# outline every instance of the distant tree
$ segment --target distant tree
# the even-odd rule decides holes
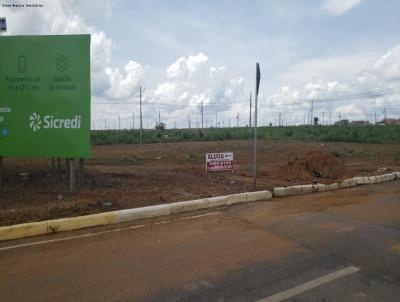
[[[155,129],[158,130],[163,131],[167,128],[166,127],[165,123],[161,122],[162,123],[156,123]]]
[[[314,117],[314,125],[316,125],[316,127],[319,123],[319,118],[318,117]]]

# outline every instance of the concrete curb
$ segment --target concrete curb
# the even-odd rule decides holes
[[[29,223],[0,227],[0,241],[22,238],[73,230],[102,225],[106,225],[162,216],[215,207],[224,206],[247,202],[260,201],[272,198],[272,193],[267,190],[265,191],[242,193],[188,201],[137,208],[114,211],[96,214],[82,216]]]
[[[400,172],[395,172],[391,173],[377,176],[365,177],[357,177],[346,179],[339,183],[335,183],[327,185],[323,184],[314,184],[302,185],[283,187],[275,187],[273,191],[273,197],[280,197],[297,195],[309,193],[330,191],[338,189],[354,187],[360,185],[373,184],[385,182],[390,181],[396,179],[400,179]]]
[[[235,194],[174,203],[122,210],[82,216],[29,223],[0,227],[0,241],[29,237],[96,226],[113,224],[180,213],[215,207],[232,205],[234,204],[267,200],[273,197],[279,197],[297,195],[318,192],[322,192],[352,187],[359,185],[372,184],[385,182],[400,178],[400,172],[396,172],[377,176],[365,177],[355,177],[350,179],[346,179],[339,183],[327,184],[313,184],[283,187],[275,187],[272,193],[270,190]]]

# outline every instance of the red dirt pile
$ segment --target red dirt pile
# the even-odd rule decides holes
[[[282,177],[290,181],[300,180],[303,181],[311,181],[317,179],[319,180],[324,179],[330,180],[331,179],[337,179],[343,177],[345,173],[345,169],[342,161],[332,155],[326,151],[310,151],[301,159],[296,158],[292,161],[289,161],[288,164],[281,167]]]

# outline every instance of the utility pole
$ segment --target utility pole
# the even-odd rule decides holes
[[[188,118],[188,127],[190,130],[191,126],[191,120],[190,113],[189,111]]]
[[[160,111],[161,110],[159,110],[158,122],[159,126],[161,122]]]
[[[249,126],[251,129],[252,123],[252,93],[250,93],[250,106],[249,121]]]
[[[259,63],[256,63],[256,76],[255,103],[255,107],[254,128],[254,133],[253,154],[253,189],[255,192],[256,188],[256,183],[257,163],[257,108],[258,96],[260,81],[261,76],[260,71]]]
[[[107,121],[106,118],[104,122],[106,123],[104,123],[105,125],[104,129],[107,130]]]
[[[141,85],[140,87],[140,96],[139,94],[140,102],[140,125],[139,140],[141,144],[143,140],[143,124],[142,107],[142,93],[144,92],[144,88],[143,90]]]
[[[282,126],[281,113],[280,111],[279,114],[279,127]]]
[[[121,130],[120,116],[121,115],[118,115],[118,119],[119,131]]]
[[[134,130],[135,128],[135,122],[134,113],[132,113],[132,126]]]
[[[314,100],[311,100],[311,106],[310,113],[311,115],[310,122],[312,126],[314,123],[314,118],[313,114],[314,106]]]
[[[387,108],[385,103],[384,114],[384,118],[386,121],[387,117]]]
[[[201,127],[203,130],[204,123],[203,125],[204,119],[204,103],[202,100],[201,107]]]

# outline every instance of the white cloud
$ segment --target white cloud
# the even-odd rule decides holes
[[[197,54],[199,55],[191,55],[187,57],[182,57],[168,67],[166,72],[169,79],[174,79],[191,77],[197,73],[195,72],[201,72],[201,69],[208,60],[208,57],[202,53]]]
[[[263,114],[267,116],[279,112],[289,113],[293,116],[300,115],[304,115],[308,116],[311,105],[310,99],[330,98],[339,96],[357,94],[361,92],[377,91],[388,88],[395,87],[397,93],[369,99],[351,99],[334,102],[315,102],[314,113],[321,118],[322,112],[333,114],[337,119],[340,113],[342,118],[347,118],[351,120],[360,120],[369,118],[372,122],[372,117],[377,111],[378,119],[382,119],[384,107],[386,106],[394,109],[390,112],[397,114],[400,103],[398,97],[400,93],[398,82],[400,79],[400,44],[397,44],[376,60],[372,62],[350,81],[325,81],[316,77],[310,82],[298,87],[282,87],[279,92],[269,97],[267,103],[263,110]],[[297,118],[298,122],[303,122],[303,121]],[[347,68],[344,64],[341,68]]]
[[[400,80],[400,44],[393,47],[377,60],[373,63],[369,64],[365,70],[359,74],[358,79],[359,82],[364,82],[368,83],[372,82],[387,83],[398,81]]]
[[[74,1],[66,1],[44,0],[40,2],[45,7],[36,9],[24,9],[0,8],[1,15],[7,16],[9,30],[8,34],[12,35],[31,34],[91,34],[91,63],[92,93],[95,95],[101,95],[106,92],[111,95],[121,95],[129,84],[136,81],[137,75],[132,75],[139,69],[133,70],[133,65],[129,62],[125,69],[127,74],[125,79],[120,73],[118,69],[112,70],[112,54],[113,44],[111,39],[106,35],[104,31],[98,30],[94,27],[87,24],[85,20],[80,16],[74,13],[72,9],[75,5]],[[110,71],[107,74],[106,69]]]
[[[322,8],[327,11],[333,15],[338,16],[348,11],[362,2],[362,0],[325,0],[323,4],[322,3]]]
[[[214,120],[215,112],[219,112],[221,121],[228,122],[228,115],[234,115],[229,111],[248,110],[247,105],[242,108],[244,95],[244,79],[231,76],[225,66],[211,66],[208,62],[208,57],[202,53],[180,58],[175,62],[166,68],[165,80],[158,84],[154,91],[154,101],[159,104],[169,104],[161,109],[173,119],[184,119],[190,112],[192,116],[199,118],[201,104],[203,103],[205,115],[212,116],[207,118]],[[179,126],[187,126],[186,122],[185,124]]]
[[[114,69],[109,67],[105,69],[105,71],[109,79],[109,87],[106,92],[107,96],[114,98],[122,98],[131,97],[137,90],[140,81],[145,71],[143,67],[138,63],[130,60],[124,69],[125,71],[125,77],[118,68]]]
[[[338,56],[325,56],[303,60],[290,67],[276,77],[282,82],[290,83],[292,85],[301,85],[313,79],[321,79],[325,81],[352,81],[357,74],[366,67],[370,59],[379,55],[375,53],[363,52],[361,53],[355,53]]]

